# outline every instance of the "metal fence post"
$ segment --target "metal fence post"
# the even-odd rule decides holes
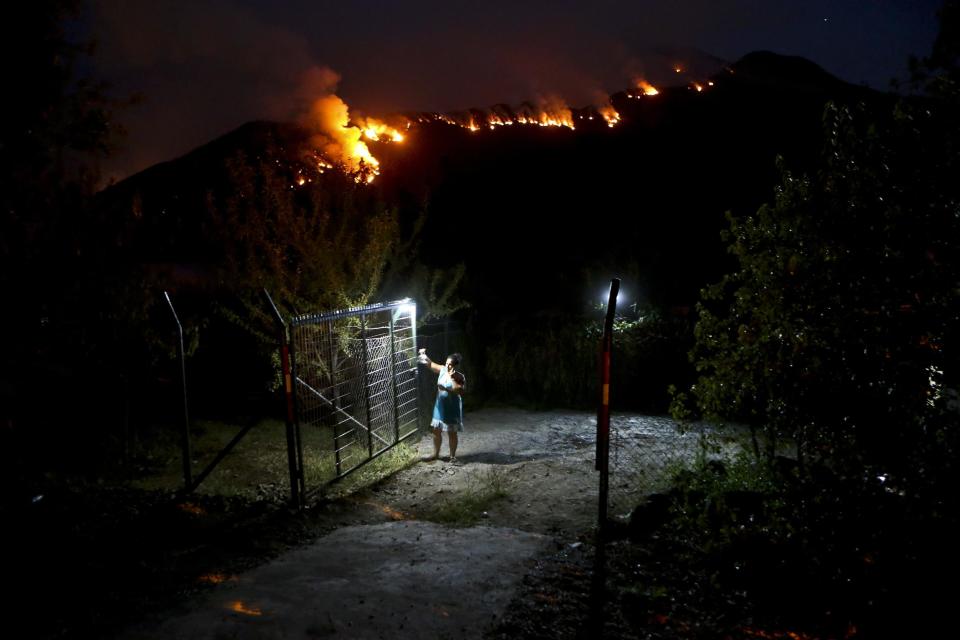
[[[392,311],[389,320],[390,350],[390,360],[391,372],[392,392],[393,400],[392,404],[394,420],[395,442],[399,442],[400,436],[400,422],[398,402],[397,369],[395,335],[395,325],[394,314]]]
[[[330,362],[329,370],[332,400],[331,401],[334,418],[331,419],[334,448],[336,473],[338,477],[342,474],[342,465],[340,444],[336,417],[339,410],[339,387],[337,375],[337,350],[334,335],[334,325],[332,319],[326,323]]]
[[[184,489],[189,491],[192,484],[191,458],[189,424],[188,399],[185,372],[185,357],[182,327],[168,292],[164,291],[164,295],[177,326],[179,342],[179,356],[181,367],[181,374],[183,397],[184,423],[181,438],[183,465]]]
[[[299,417],[299,403],[296,391],[296,384],[299,379],[297,360],[297,341],[293,339],[292,328],[289,343],[289,370],[291,378],[291,386],[292,424],[294,440],[295,466],[299,490],[299,499],[296,505],[299,510],[303,507],[306,495],[304,466],[303,459],[303,446],[301,436],[301,427]]]
[[[601,388],[597,424],[597,443],[596,466],[600,473],[598,515],[599,535],[602,540],[607,530],[607,519],[609,472],[610,411],[609,403],[611,354],[613,326],[620,283],[620,279],[614,278],[611,282],[601,345],[600,370]]]
[[[299,510],[302,506],[302,494],[301,490],[302,475],[298,460],[298,444],[294,431],[295,416],[293,392],[293,379],[290,358],[290,343],[287,325],[266,289],[262,289],[277,325],[278,344],[281,358],[281,366],[286,404],[285,424],[287,444],[288,464],[290,478],[291,504]]]
[[[372,458],[373,454],[373,431],[371,423],[370,404],[369,367],[367,342],[366,323],[366,314],[360,315],[363,370],[363,383],[367,430],[368,450],[368,456]]]

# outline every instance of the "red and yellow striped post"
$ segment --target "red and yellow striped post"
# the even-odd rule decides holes
[[[290,366],[289,353],[289,345],[282,341],[281,346],[281,365],[283,378],[287,412],[286,416],[288,424],[293,424],[295,416],[294,415],[293,390],[292,385],[292,374]]]
[[[600,473],[599,500],[599,512],[598,516],[599,532],[602,537],[606,530],[608,498],[609,451],[610,415],[610,389],[611,375],[610,368],[611,360],[613,325],[616,311],[616,304],[621,280],[615,277],[611,282],[603,333],[601,343],[600,370],[600,401],[597,422],[597,439],[596,468]]]
[[[293,372],[290,352],[291,348],[287,325],[272,299],[267,290],[263,288],[263,294],[276,321],[278,345],[281,359],[281,373],[283,381],[286,409],[285,429],[286,433],[291,492],[291,504],[298,510],[303,508],[304,479],[302,471],[302,456],[296,430],[296,412],[293,384]]]

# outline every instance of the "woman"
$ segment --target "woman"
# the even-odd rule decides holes
[[[450,462],[456,464],[456,451],[458,443],[458,433],[463,430],[462,394],[465,389],[465,376],[457,370],[462,358],[459,353],[449,354],[443,367],[432,361],[426,354],[425,349],[419,349],[420,362],[430,367],[431,371],[439,374],[437,383],[438,391],[437,398],[434,406],[432,420],[434,452],[428,460],[438,459],[442,442],[442,433],[447,431],[449,440]]]

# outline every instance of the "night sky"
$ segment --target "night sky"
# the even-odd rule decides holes
[[[158,162],[174,158],[252,119],[293,119],[313,99],[334,89],[353,109],[376,117],[399,111],[445,111],[557,95],[573,106],[591,104],[601,95],[624,89],[638,76],[664,83],[676,62],[706,69],[713,57],[732,62],[751,51],[766,50],[809,58],[842,79],[886,90],[892,77],[904,77],[908,55],[927,55],[937,30],[936,12],[941,0],[734,0],[730,1],[690,0],[471,2],[425,0],[398,2],[215,0],[188,2],[165,0],[91,0],[86,24],[98,44],[94,74],[110,83],[118,96],[139,92],[144,100],[118,116],[129,132],[122,151],[103,166],[107,178],[119,179]]]

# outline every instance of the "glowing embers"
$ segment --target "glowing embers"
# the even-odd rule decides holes
[[[386,504],[368,499],[357,500],[358,503],[372,507],[380,511],[391,520],[397,521],[412,520],[416,519],[414,515],[396,509]]]
[[[307,154],[306,166],[296,169],[293,183],[289,188],[294,189],[314,182],[314,176],[312,170],[321,175],[332,169],[336,168],[336,166],[321,156],[317,151]],[[359,182],[370,182],[373,178],[368,175],[358,173],[353,177]],[[357,179],[360,175],[363,179]]]
[[[186,513],[196,516],[203,516],[207,514],[206,510],[202,507],[193,503],[189,502],[185,502],[177,504],[177,508]]]
[[[230,610],[244,615],[256,617],[263,616],[263,611],[259,608],[248,605],[248,604],[238,600],[232,602],[227,605]]]
[[[213,573],[203,574],[197,578],[197,582],[204,584],[215,585],[227,582],[237,582],[238,580],[237,576],[233,575],[228,575],[217,572],[211,572]]]

